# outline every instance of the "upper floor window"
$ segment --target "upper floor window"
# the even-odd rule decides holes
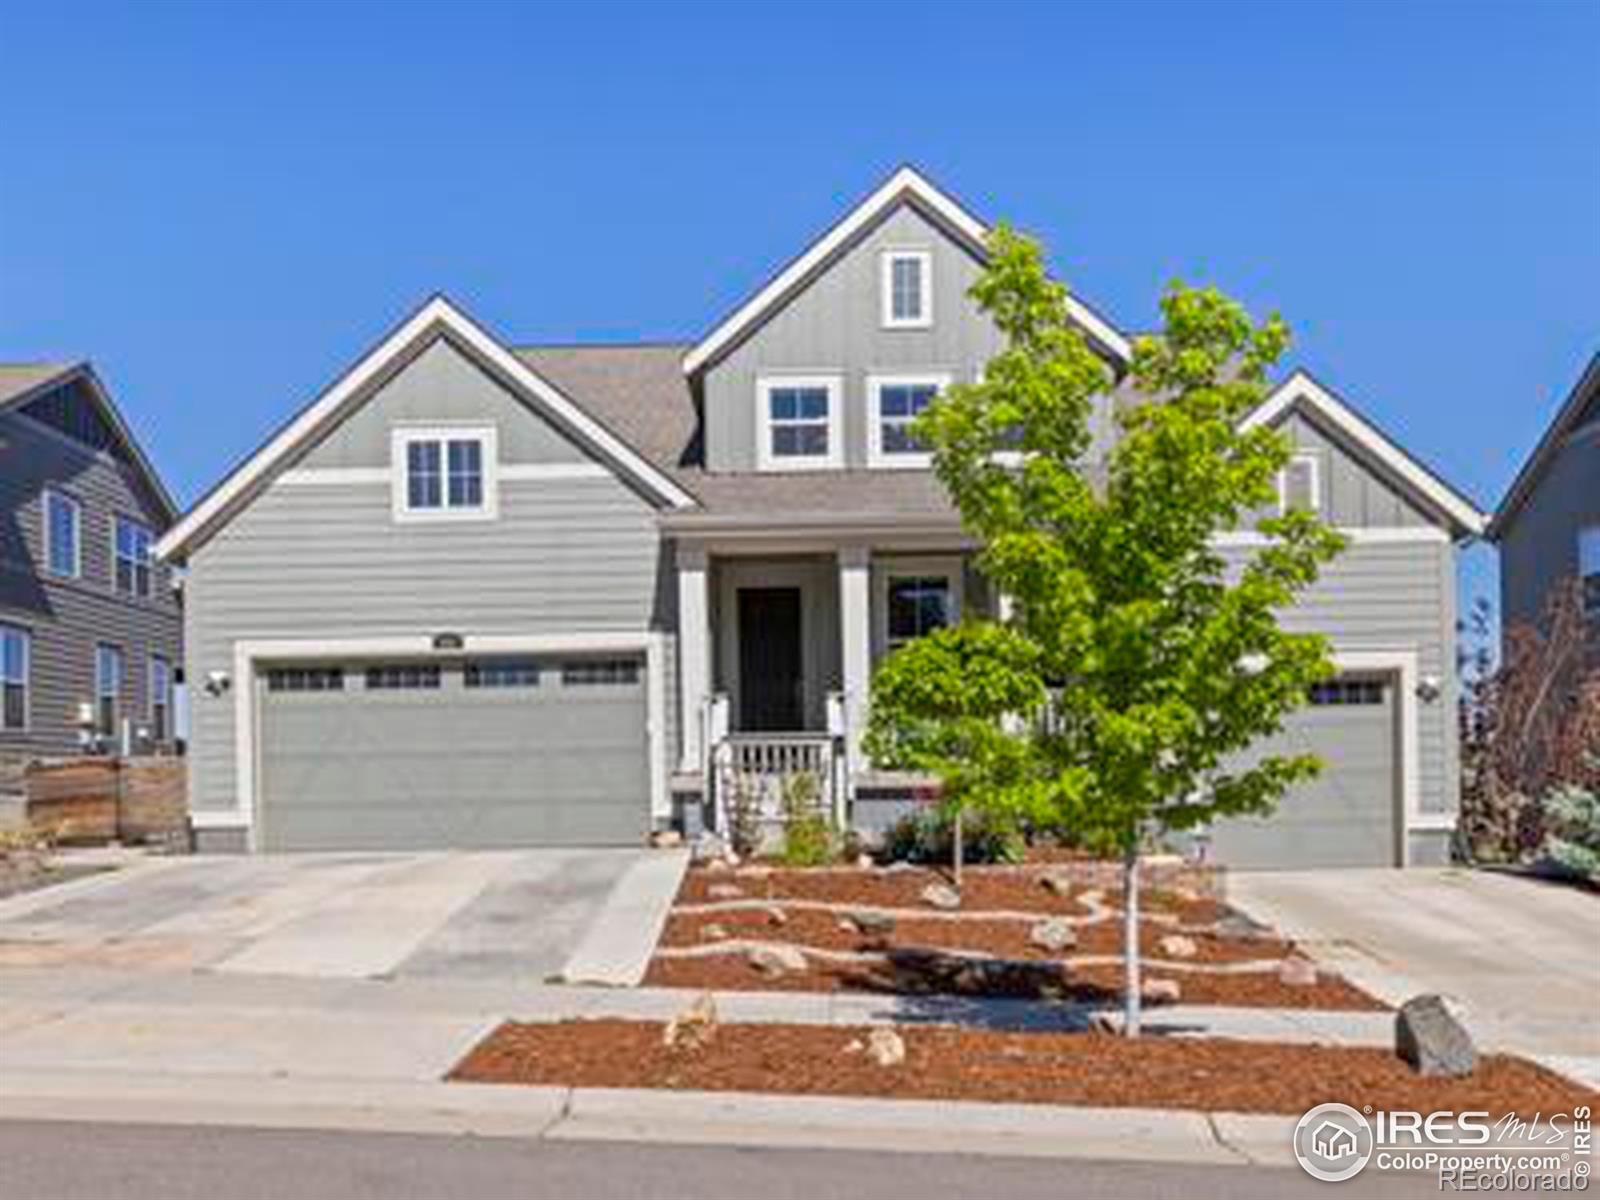
[[[496,510],[495,477],[497,458],[496,435],[493,427],[467,428],[398,428],[393,433],[394,513],[400,519],[493,517]]]
[[[11,731],[23,730],[27,727],[29,700],[30,666],[30,641],[28,632],[16,626],[0,625],[0,730]]]
[[[118,592],[143,598],[150,596],[152,585],[151,531],[141,524],[125,517],[117,516],[114,523],[114,569],[115,587]]]
[[[765,470],[828,468],[841,465],[840,428],[840,383],[836,376],[762,378],[758,383],[758,465]]]
[[[45,491],[43,507],[48,571],[53,575],[66,578],[78,578],[81,574],[81,507],[75,499],[53,489]]]
[[[1322,508],[1320,486],[1320,459],[1315,453],[1295,452],[1278,476],[1278,505],[1280,513],[1295,511],[1319,512]]]
[[[882,322],[885,328],[926,328],[932,324],[931,253],[926,250],[886,250],[882,257]]]
[[[1578,568],[1582,589],[1584,612],[1591,617],[1600,618],[1600,524],[1581,529],[1578,538]]]
[[[932,459],[929,451],[910,432],[911,423],[949,383],[949,376],[875,376],[868,379],[870,405],[868,459],[872,466],[926,467]]]
[[[149,661],[148,732],[151,740],[158,743],[165,743],[171,739],[172,685],[172,673],[169,661],[162,656],[152,656]]]
[[[120,698],[124,675],[124,662],[122,649],[114,645],[102,643],[96,646],[95,667],[96,718],[95,731],[103,740],[117,737],[120,715]]]

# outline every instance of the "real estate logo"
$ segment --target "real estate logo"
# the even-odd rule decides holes
[[[1376,1143],[1372,1126],[1363,1114],[1349,1105],[1334,1102],[1317,1105],[1302,1116],[1296,1126],[1293,1137],[1293,1146],[1296,1158],[1304,1170],[1314,1178],[1327,1182],[1341,1182],[1352,1178],[1364,1168],[1372,1157]]]

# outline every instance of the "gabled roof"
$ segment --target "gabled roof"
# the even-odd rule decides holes
[[[0,364],[0,412],[20,410],[46,394],[73,383],[80,383],[108,425],[131,465],[136,469],[169,522],[177,519],[179,508],[90,363],[86,360],[72,363],[38,363]]]
[[[795,258],[684,355],[683,372],[691,376],[710,364],[809,282],[860,234],[905,200],[915,202],[980,259],[985,254],[989,226],[911,166],[903,166]],[[1120,364],[1131,362],[1132,348],[1128,338],[1081,300],[1068,296],[1069,313],[1089,337]]]
[[[1593,403],[1600,404],[1600,352],[1596,352],[1532,453],[1524,463],[1493,516],[1487,530],[1487,536],[1492,540],[1499,540],[1525,504],[1567,437],[1578,427],[1583,416]]]
[[[648,460],[442,296],[434,296],[397,327],[271,437],[194,506],[158,543],[155,551],[165,559],[183,555],[225,523],[295,457],[357,408],[392,365],[438,336],[447,335],[478,362],[517,391],[525,401],[547,413],[615,467],[624,476],[669,507],[693,505],[693,498],[671,477]]]
[[[1482,536],[1488,518],[1474,503],[1398,445],[1371,422],[1303,369],[1299,369],[1270,393],[1260,406],[1242,422],[1242,428],[1274,423],[1293,408],[1304,406],[1347,437],[1396,481],[1453,524],[1457,536]]]

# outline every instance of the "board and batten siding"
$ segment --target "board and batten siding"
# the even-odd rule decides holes
[[[120,515],[140,521],[158,535],[166,524],[133,467],[109,454],[94,450],[20,413],[0,414],[0,621],[26,629],[31,637],[29,725],[26,731],[0,731],[0,750],[50,756],[78,752],[77,705],[95,699],[95,645],[104,642],[120,647],[124,660],[120,713],[137,727],[149,719],[149,662],[152,655],[162,656],[175,667],[181,662],[181,617],[167,567],[153,567],[150,598],[134,598],[115,591],[113,571],[114,518]],[[80,577],[58,578],[48,574],[42,505],[45,489],[57,489],[80,504]]]

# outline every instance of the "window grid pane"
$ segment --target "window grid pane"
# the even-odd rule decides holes
[[[417,440],[407,443],[407,506],[414,509],[440,508],[442,504],[442,492],[440,472],[441,447],[438,441]]]
[[[448,505],[453,508],[476,508],[482,505],[482,443],[474,438],[449,441],[447,454],[448,474]]]
[[[776,458],[805,457],[825,457],[830,453],[829,432],[829,391],[820,387],[774,387],[768,393],[771,455]]]
[[[929,384],[898,385],[883,385],[879,390],[880,443],[885,454],[912,453],[925,453],[929,448],[911,433],[909,427],[911,421],[931,404],[938,392],[937,386]]]
[[[495,661],[469,662],[465,669],[465,686],[469,688],[511,688],[534,687],[540,685],[540,664],[532,660],[499,660]]]
[[[439,689],[441,682],[440,667],[430,664],[397,664],[368,667],[365,678],[367,690],[377,690]]]

